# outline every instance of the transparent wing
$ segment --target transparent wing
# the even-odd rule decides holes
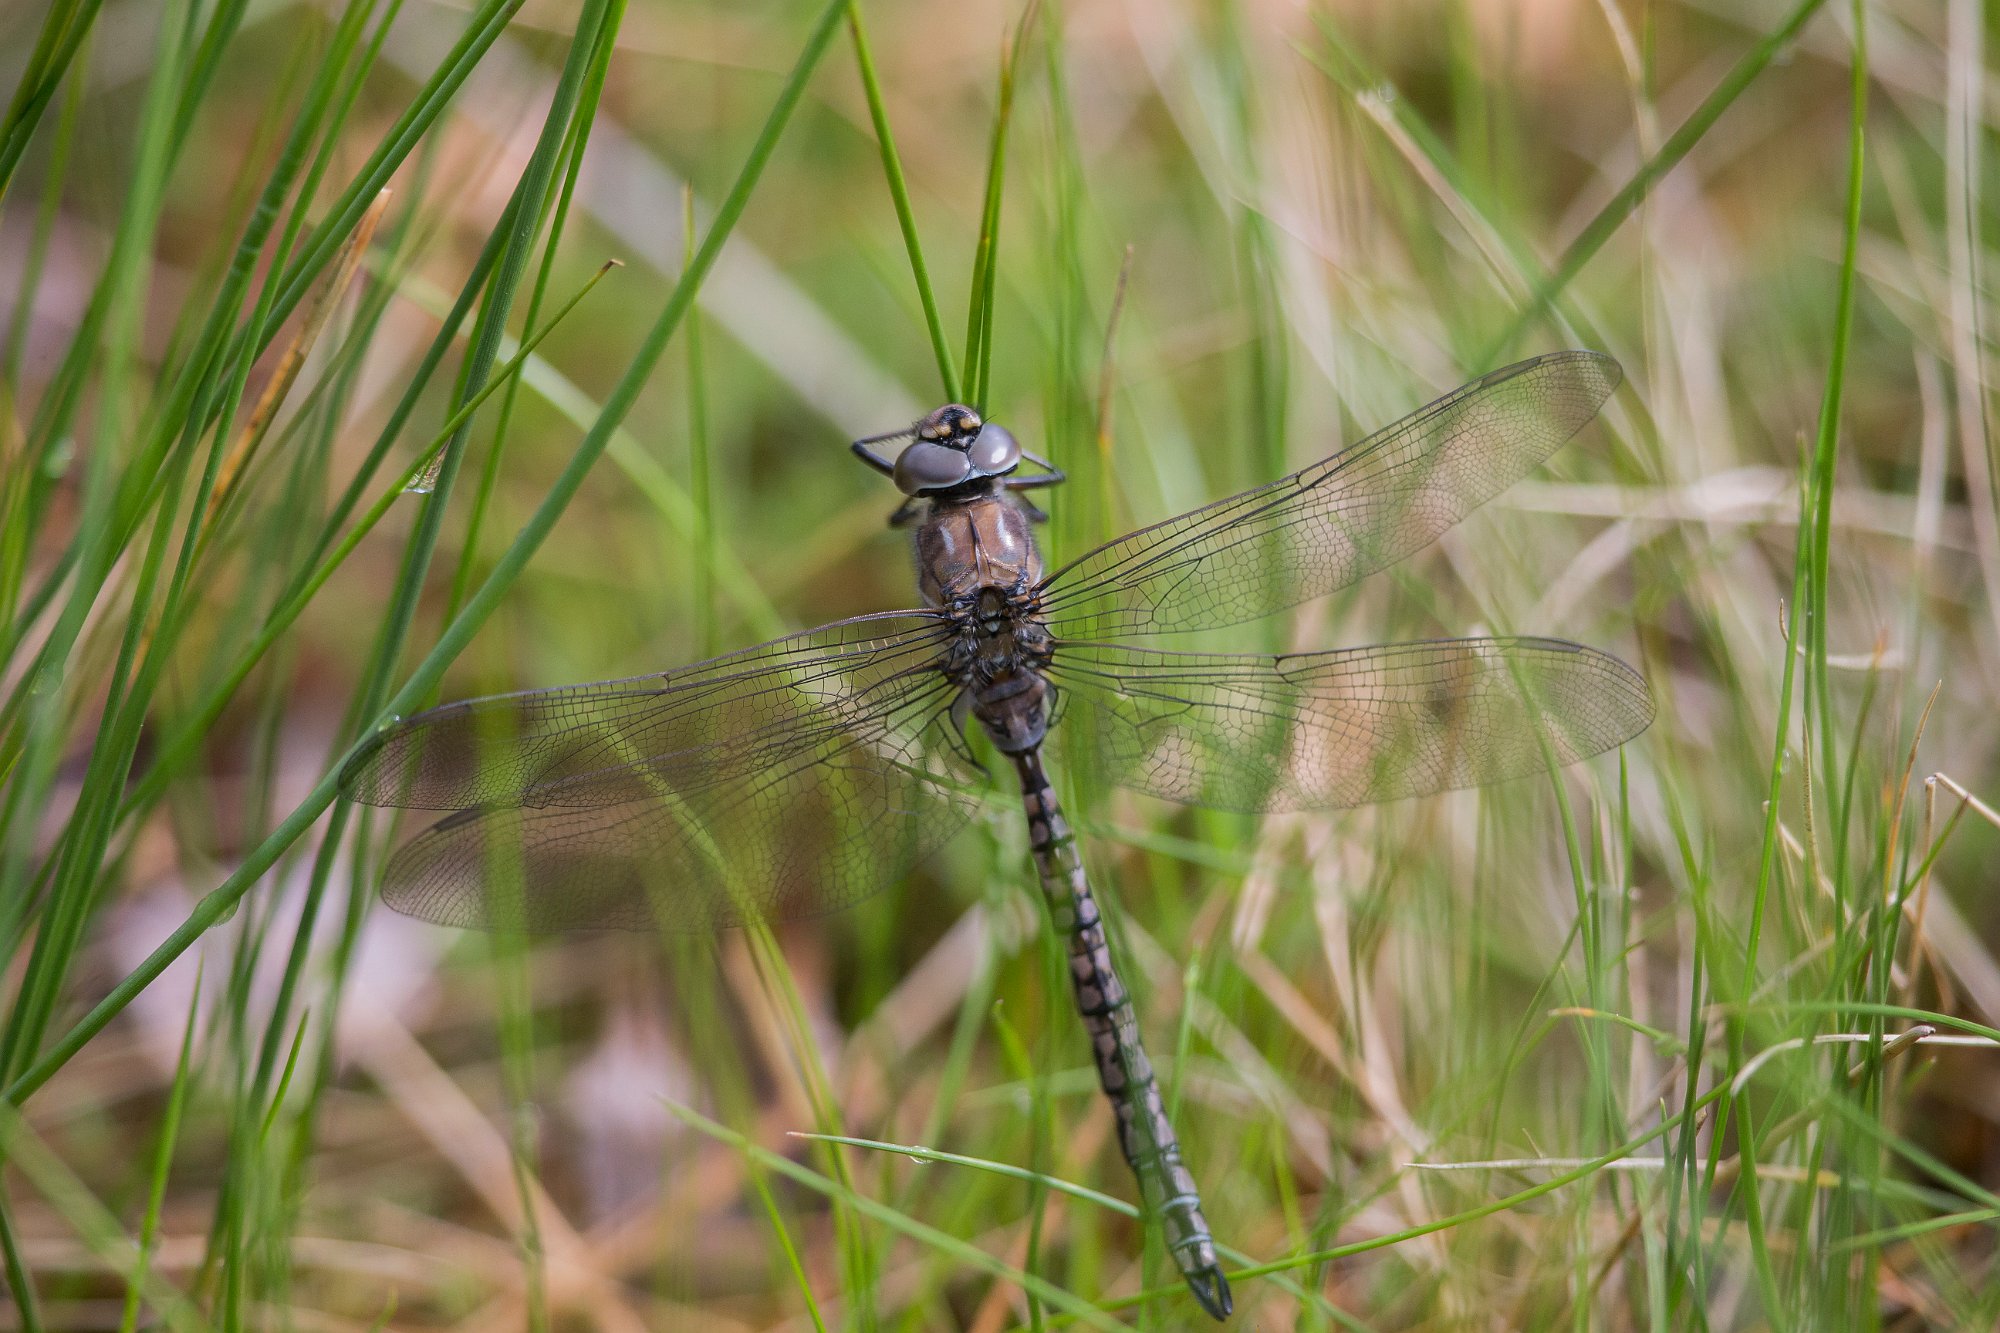
[[[883,887],[958,829],[973,805],[962,784],[977,773],[948,721],[954,689],[938,669],[943,630],[937,616],[913,611],[844,621],[661,675],[468,700],[412,717],[384,732],[343,774],[343,791],[363,803],[453,812],[395,853],[384,873],[383,899],[398,910],[440,924],[537,932],[611,928],[679,932],[719,930],[752,919],[794,919],[839,909]]]
[[[667,672],[605,682],[525,691],[454,702],[399,721],[381,733],[342,773],[342,793],[365,804],[445,811],[492,804],[556,805],[620,803],[631,794],[621,783],[664,765],[686,775],[725,763],[730,755],[811,740],[814,722],[837,726],[879,708],[882,687],[896,685],[936,664],[944,645],[944,621],[931,612],[889,612],[837,622]]]
[[[1417,796],[1535,774],[1609,749],[1645,730],[1654,712],[1642,677],[1616,657],[1564,641],[1535,638],[1495,638],[1404,643],[1319,653],[1266,656],[1158,652],[1103,644],[1059,644],[1049,674],[1061,693],[1065,730],[1081,744],[1093,746],[1122,784],[1167,799],[1225,809],[1260,811],[1345,807]]]
[[[1520,479],[1590,420],[1621,379],[1617,362],[1596,353],[1570,351],[1543,356],[1492,372],[1377,433],[1291,476],[1130,534],[1080,557],[1048,577],[1041,586],[1043,612],[1053,633],[1090,639],[1202,629],[1241,623],[1335,590],[1423,548],[1476,507]]]

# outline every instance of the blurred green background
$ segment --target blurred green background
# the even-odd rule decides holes
[[[1807,5],[1619,0],[838,5],[57,0],[0,14],[0,868],[6,1026],[0,1030],[0,1235],[10,1328],[1193,1328],[1201,1318],[1144,1226],[1038,911],[1019,813],[1004,803],[899,887],[842,916],[721,940],[566,939],[520,947],[407,922],[372,903],[390,822],[334,802],[333,768],[377,717],[471,694],[655,671],[797,627],[915,600],[892,488],[846,455],[849,438],[899,427],[947,396],[876,125],[887,125],[954,373],[991,363],[985,410],[1072,474],[1047,502],[1052,559],[1308,463],[1492,366],[1567,345],[1617,356],[1628,384],[1553,462],[1385,578],[1205,645],[1239,651],[1495,632],[1559,635],[1620,653],[1648,675],[1660,717],[1632,746],[1548,780],[1352,813],[1259,818],[1177,809],[1060,772],[1230,1271],[1241,1328],[1993,1328],[2000,1320],[1999,1034],[2000,496],[1994,471],[1989,9],[1969,0]],[[808,1129],[951,1151],[1031,1176],[788,1137]],[[400,484],[441,437],[447,461],[429,500]]]

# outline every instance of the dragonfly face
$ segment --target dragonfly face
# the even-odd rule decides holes
[[[1006,429],[983,421],[971,408],[949,403],[926,416],[913,428],[914,441],[899,454],[893,469],[893,478],[904,495],[917,496],[945,493],[973,481],[1004,475],[1018,466],[1022,457],[1020,446]]]
[[[1040,756],[1055,696],[1064,701],[1060,730],[1093,747],[1120,783],[1158,797],[1239,811],[1327,810],[1536,775],[1622,744],[1650,724],[1653,704],[1639,675],[1615,657],[1575,644],[1540,638],[1453,639],[1280,655],[1156,650],[1149,636],[1236,626],[1338,589],[1411,554],[1538,465],[1592,417],[1620,379],[1616,363],[1590,352],[1560,352],[1494,371],[1346,449],[1283,479],[1134,532],[1046,572],[1032,534],[1039,513],[1020,493],[1060,482],[1063,474],[966,406],[946,405],[906,430],[854,443],[854,452],[910,497],[895,521],[920,522],[914,540],[922,608],[840,621],[668,673],[449,704],[381,731],[342,775],[351,800],[443,812],[443,818],[396,853],[383,873],[383,898],[399,910],[443,924],[536,931],[619,928],[686,933],[823,914],[879,891],[960,828],[978,806],[963,727],[976,718],[1017,771],[1048,915],[1067,942],[1073,995],[1140,1191],[1196,1301],[1222,1319],[1233,1301],[1080,859]],[[893,463],[868,446],[910,438]]]

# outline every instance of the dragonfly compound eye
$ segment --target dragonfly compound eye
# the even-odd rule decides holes
[[[919,439],[904,449],[897,459],[894,469],[894,482],[903,493],[913,496],[931,490],[947,489],[968,479],[973,473],[971,463],[963,449]]]
[[[1004,428],[989,422],[979,432],[966,450],[974,476],[995,476],[1010,471],[1020,463],[1021,449],[1017,440]]]

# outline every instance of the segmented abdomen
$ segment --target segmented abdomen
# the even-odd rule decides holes
[[[1193,1178],[1182,1160],[1180,1148],[1140,1035],[1134,1008],[1110,958],[1102,922],[1068,826],[1035,750],[1014,755],[1029,823],[1031,848],[1054,923],[1067,936],[1070,979],[1104,1089],[1117,1117],[1121,1148],[1137,1179],[1148,1212],[1161,1223],[1169,1252],[1188,1284],[1209,1314],[1221,1320],[1233,1305]]]

